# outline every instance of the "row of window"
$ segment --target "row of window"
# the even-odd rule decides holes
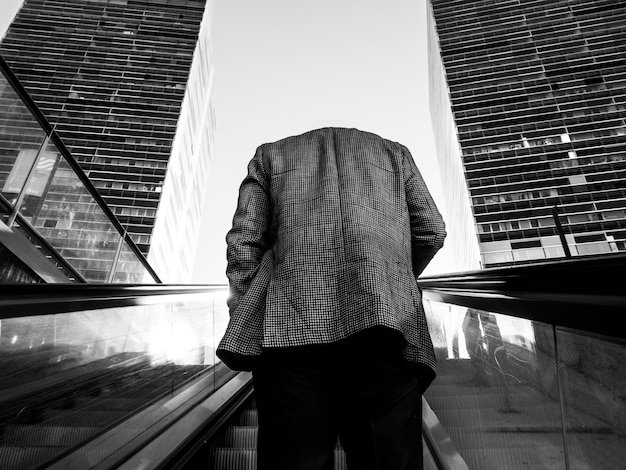
[[[548,189],[542,189],[531,191],[518,192],[514,193],[495,194],[486,196],[472,197],[472,202],[474,205],[493,204],[530,199],[552,197],[560,196],[556,188],[550,188]]]
[[[562,168],[574,166],[599,165],[609,164],[619,162],[626,161],[626,155],[623,145],[612,148],[600,147],[593,147],[579,148],[574,151],[568,151],[567,154],[560,152],[523,155],[516,155],[502,158],[482,159],[481,160],[475,159],[464,158],[465,167],[468,171],[503,167],[522,166],[528,167],[534,165],[540,166],[545,168],[546,164],[553,168]]]
[[[111,165],[95,164],[88,161],[81,162],[81,164],[92,179],[111,179],[131,181],[140,181],[154,184],[154,181],[161,181],[165,176],[165,171],[160,169],[125,166],[115,166]]]
[[[172,103],[154,102],[143,104],[141,108],[133,105],[133,103],[127,103],[124,107],[122,103],[108,102],[112,109],[120,110],[125,108],[132,109],[143,109],[145,117],[152,115],[161,119],[170,117],[176,117],[180,106]],[[74,100],[74,103],[69,103],[65,105],[61,115],[70,118],[75,117],[79,118],[85,114],[101,111],[106,102],[101,101],[97,102]],[[40,103],[40,107],[44,109],[47,103]]]
[[[517,250],[486,253],[482,253],[483,264],[487,267],[494,267],[504,265],[509,265],[513,262],[527,262],[533,260],[560,258],[565,256],[564,249],[559,246],[524,249]],[[613,253],[626,251],[626,242],[621,241],[611,242],[606,242],[578,244],[568,248],[573,256],[586,256]]]
[[[525,148],[542,147],[562,143],[568,143],[572,141],[571,135],[567,133],[555,134],[537,139],[537,138],[530,139],[524,136],[518,136],[516,139],[513,134],[501,133],[497,134],[501,139],[513,137],[514,139],[487,146],[471,146],[471,142],[462,142],[463,150],[463,155],[470,155],[484,153],[503,152]],[[479,142],[473,142],[474,145]],[[476,141],[480,139],[474,139]]]
[[[513,19],[514,23],[524,17],[530,23],[539,24],[549,22],[561,22],[561,18],[565,17],[572,18],[573,13],[578,12],[577,17],[591,23],[595,24],[594,19],[603,24],[607,19],[607,15],[596,15],[591,9],[585,14],[584,10],[571,9],[572,3],[565,5],[550,1],[538,1],[535,7],[528,1],[524,2],[523,9],[517,8],[521,6],[517,1],[512,5],[503,4],[505,13],[497,13],[493,8],[493,2],[481,7],[480,3],[474,2],[462,2],[460,6],[452,2],[445,2],[445,6],[439,5],[436,0],[433,4],[437,23],[443,28],[458,29],[469,32],[475,29],[491,28],[492,31],[498,31],[504,26],[508,26]],[[622,14],[613,11],[610,16],[614,16],[618,19]],[[480,7],[484,9],[482,14],[478,15]]]
[[[137,51],[124,46],[103,48],[98,50],[87,45],[79,50],[69,49],[64,49],[62,45],[57,48],[48,42],[44,44],[38,45],[31,43],[27,46],[19,47],[20,54],[29,60],[29,63],[38,64],[42,67],[54,67],[58,77],[66,73],[68,79],[75,79],[75,69],[79,66],[83,66],[81,72],[86,78],[92,76],[96,82],[98,78],[105,79],[110,78],[114,80],[126,72],[137,74],[144,74],[157,66],[161,67],[168,66],[167,74],[174,75],[178,72],[188,70],[191,59],[191,50],[182,57],[178,54],[164,52],[160,53],[155,52]],[[7,43],[3,43],[2,47],[5,52],[13,52]],[[95,54],[101,63],[93,61]]]
[[[160,193],[162,189],[161,184],[153,184],[141,182],[142,183],[136,183],[115,181],[99,180],[94,177],[94,187],[101,189],[117,189],[133,191],[153,192]]]
[[[146,133],[138,139],[154,142],[150,144],[142,144],[126,142],[126,137],[131,132],[114,132],[119,129],[113,128],[113,132],[109,132],[109,127],[101,128],[94,128],[90,126],[84,126],[76,125],[73,129],[73,133],[64,129],[60,130],[58,133],[63,136],[66,145],[73,147],[78,147],[83,146],[92,147],[97,142],[101,148],[118,148],[121,150],[129,150],[132,148],[136,148],[138,152],[144,153],[147,151],[158,153],[163,151],[167,152],[172,143],[173,134],[168,133],[164,136],[167,138],[155,138],[154,133]],[[113,143],[115,147],[108,146],[107,143]],[[145,137],[154,137],[150,139],[145,139]]]
[[[167,162],[170,156],[169,152],[159,152],[152,150],[150,152],[133,149],[127,150],[123,146],[109,147],[105,148],[101,146],[95,147],[89,146],[90,142],[85,142],[83,147],[73,146],[72,151],[77,159],[81,157],[83,162],[91,162],[94,156],[100,157],[123,158],[138,160],[155,161]],[[150,168],[165,168],[151,163],[149,165]]]
[[[567,44],[590,46],[597,50],[601,50],[605,45],[614,46],[613,40],[614,36],[626,31],[622,21],[616,20],[615,27],[611,27],[611,22],[601,22],[599,28],[597,23],[583,23],[561,22],[553,27],[557,30],[552,32],[546,24],[534,25],[530,22],[516,21],[502,24],[501,28],[488,35],[483,23],[479,29],[475,29],[475,34],[467,34],[471,32],[464,29],[461,35],[457,34],[449,39],[445,39],[446,33],[441,34],[444,39],[440,39],[441,49],[444,53],[469,58],[479,56],[474,52],[462,52],[473,49],[487,49],[491,43],[497,46],[505,39],[511,39],[511,46],[519,47],[530,41],[539,48],[545,47],[553,51],[567,50]]]
[[[556,224],[554,218],[550,217],[539,217],[531,219],[513,220],[509,221],[478,224],[478,233],[506,232],[514,230],[522,230],[543,227],[554,227]],[[601,212],[585,213],[560,216],[560,223],[566,222],[566,224],[581,224],[590,222],[601,221],[622,220],[626,219],[626,210],[622,209],[616,209]]]
[[[89,127],[93,128],[94,134],[106,127],[108,129],[126,130],[130,131],[141,140],[145,136],[149,137],[166,138],[174,134],[175,130],[175,126],[165,121],[160,120],[153,122],[137,122],[125,119],[106,119],[106,115],[103,119],[93,119],[92,116],[88,116],[84,119],[76,118],[64,119],[62,125],[57,123],[57,129],[66,130],[76,129],[77,125],[82,128]],[[124,134],[120,133],[122,138]]]
[[[570,103],[559,103],[558,108],[553,99],[542,106],[534,104],[531,108],[528,103],[521,105],[509,105],[502,107],[471,109],[461,112],[455,112],[456,121],[458,126],[478,124],[495,128],[500,124],[504,127],[511,127],[511,125],[521,125],[532,119],[540,123],[549,117],[567,116],[561,113],[580,113],[587,109],[596,109],[603,107],[613,113],[626,111],[626,103],[620,102],[625,100],[618,100],[614,97],[604,97],[591,99],[586,98]],[[517,133],[521,132],[521,128],[511,130]]]
[[[479,233],[504,232],[512,230],[519,230],[543,227],[554,227],[555,223],[553,219],[549,217],[543,217],[531,219],[503,222],[478,224],[478,229]]]
[[[607,115],[594,119],[593,115],[582,118],[564,119],[557,122],[539,122],[514,126],[463,132],[459,132],[459,139],[462,146],[474,150],[469,154],[499,151],[514,150],[549,145],[561,142],[554,135],[561,133],[575,135],[585,131],[600,129],[626,129],[626,121],[619,119],[613,119]],[[496,147],[475,147],[487,141],[503,140],[505,138],[508,142],[498,142]],[[547,134],[551,137],[543,138]],[[621,135],[618,131],[616,135]],[[523,137],[519,137],[521,133]]]
[[[538,176],[543,172],[547,175],[561,174],[553,170],[592,166],[597,167],[597,173],[602,174],[623,170],[624,166],[618,162],[626,161],[626,154],[620,152],[616,149],[614,154],[596,154],[603,150],[592,149],[581,149],[577,151],[572,150],[565,153],[558,152],[520,156],[490,160],[474,161],[465,160],[465,165],[468,177],[472,179],[481,177],[494,176],[500,174],[531,173]],[[580,173],[590,174],[592,172],[584,168]],[[580,157],[578,154],[591,154],[591,157]]]
[[[607,99],[622,97],[626,97],[626,81],[621,77],[619,81],[590,86],[582,85],[576,87],[553,91],[526,90],[528,93],[500,93],[489,95],[474,96],[455,100],[454,105],[455,112],[462,112],[468,109],[488,108],[490,110],[498,106],[505,106],[515,104],[531,108],[536,107],[544,103],[560,105],[564,103],[578,102],[582,100]],[[624,100],[615,100],[616,103]]]
[[[485,183],[489,181],[486,177],[483,182],[485,186],[477,186],[471,189],[471,195],[476,197],[492,194],[497,191],[511,192],[530,191],[552,187],[556,187],[559,191],[562,197],[573,195],[592,195],[597,192],[601,194],[614,191],[619,193],[626,189],[626,181],[623,181],[619,178],[598,183],[581,183],[576,181],[577,177],[585,178],[581,175],[576,175],[554,179],[535,180],[528,178],[523,175],[511,175],[510,178],[503,177],[496,185],[492,180],[490,185]],[[479,181],[474,184],[478,185],[482,183]]]
[[[123,207],[119,206],[114,208],[114,212],[116,215],[131,216],[152,217],[156,217],[156,209],[149,208],[127,207]]]
[[[580,192],[592,191],[597,190],[601,191],[615,187],[626,187],[626,178],[623,177],[624,171],[617,171],[615,172],[603,172],[597,173],[597,178],[592,177],[595,175],[573,174],[554,175],[550,172],[518,173],[504,174],[496,176],[468,180],[468,184],[473,194],[480,194],[491,193],[496,188],[506,191],[513,191],[518,188],[529,189],[550,186],[564,188]]]
[[[60,21],[76,19],[84,20],[88,18],[100,17],[104,14],[107,19],[118,17],[129,20],[136,19],[142,21],[157,21],[162,20],[166,22],[179,21],[194,23],[198,23],[198,14],[202,15],[203,7],[190,2],[179,2],[179,5],[174,6],[163,1],[151,0],[142,5],[134,0],[129,7],[125,0],[103,0],[99,3],[109,4],[105,8],[98,6],[96,0],[90,0],[91,5],[87,2],[76,3],[65,1],[56,2],[49,0],[43,6],[31,1],[20,13],[20,18],[31,19],[36,18],[40,8],[44,8],[47,14]],[[127,7],[119,8],[114,5],[118,3]],[[184,10],[178,7],[184,5]]]
[[[626,135],[626,125],[620,127],[594,130],[593,132],[583,132],[563,134],[568,136],[569,141],[563,140],[556,136],[524,142],[504,142],[497,145],[469,147],[463,147],[463,155],[465,156],[488,153],[503,152],[531,147],[546,146],[558,144],[562,142],[573,142],[590,141],[607,137],[620,137]]]
[[[100,118],[106,118],[108,122],[118,122],[120,128],[128,128],[142,124],[158,124],[170,127],[176,126],[177,119],[177,115],[173,113],[157,112],[153,109],[139,108],[131,105],[125,106],[119,106],[112,104],[108,108],[108,114],[104,113],[101,107],[97,109],[94,108],[86,110],[78,116],[74,116],[78,121],[87,123],[96,122]],[[73,123],[72,118],[69,113],[62,113],[60,114],[69,123]]]
[[[127,39],[121,38],[106,44],[98,44],[93,42],[93,34],[72,33],[71,37],[77,41],[72,43],[63,42],[58,32],[54,31],[44,34],[39,31],[28,30],[24,32],[11,30],[11,38],[3,40],[2,47],[8,51],[14,49],[26,53],[41,54],[43,50],[50,54],[62,55],[65,62],[73,57],[82,57],[85,50],[89,47],[91,53],[103,54],[112,61],[124,62],[134,55],[144,55],[161,54],[174,57],[180,60],[190,60],[193,54],[195,41],[167,38],[163,37],[143,38],[136,37],[132,39],[132,43]]]
[[[457,122],[458,133],[462,136],[483,131],[494,132],[501,134],[523,134],[526,129],[534,130],[545,129],[547,121],[559,124],[572,122],[577,123],[590,122],[600,116],[610,120],[621,118],[626,110],[626,105],[609,104],[609,105],[582,107],[566,110],[557,110],[556,106],[546,109],[538,109],[534,108],[528,113],[511,113],[487,116],[483,119],[464,119]],[[553,120],[556,116],[560,120]],[[477,134],[480,138],[485,136]]]
[[[464,62],[457,65],[446,63],[446,71],[450,86],[453,90],[460,83],[462,84],[470,76],[475,80],[485,81],[510,78],[513,76],[521,78],[529,76],[538,76],[542,77],[546,71],[545,67],[549,60],[546,56],[542,57],[534,56],[528,57],[523,60],[516,58],[509,63],[503,63],[497,64],[492,61],[487,63],[481,67],[475,65],[470,67]],[[619,73],[623,68],[618,64],[609,64],[589,64],[588,71],[597,71],[600,67],[606,73]],[[598,57],[603,57],[608,60],[614,58],[619,58],[621,54],[606,54]],[[568,75],[568,70],[559,70],[558,75]],[[562,59],[557,58],[553,59],[562,63]],[[582,72],[578,69],[577,73]]]
[[[134,243],[140,245],[138,244],[143,244],[147,245],[150,244],[151,236],[147,234],[140,234],[132,233],[134,234],[130,234],[130,236]]]
[[[544,90],[556,92],[553,96],[564,96],[568,94],[575,93],[583,89],[587,91],[596,91],[606,88],[608,83],[613,88],[620,88],[620,84],[626,87],[626,70],[622,67],[609,70],[603,70],[601,75],[597,73],[591,74],[577,74],[559,75],[557,80],[553,78],[549,79],[542,75],[530,76],[523,79],[510,80],[505,83],[492,81],[486,82],[477,80],[469,82],[462,86],[452,88],[451,98],[454,100],[459,99],[469,99],[470,97],[495,96],[499,94],[520,94]]]

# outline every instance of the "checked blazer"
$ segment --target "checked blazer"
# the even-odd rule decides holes
[[[443,244],[445,233],[444,223],[407,147],[371,133],[347,128],[322,128],[259,146],[248,166],[248,173],[241,185],[232,227],[227,236],[227,274],[231,290],[228,302],[231,319],[216,353],[232,369],[249,370],[263,348],[296,346],[336,342],[369,327],[384,326],[397,330],[405,336],[404,358],[436,371],[436,362],[416,279]]]

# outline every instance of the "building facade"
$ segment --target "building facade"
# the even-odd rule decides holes
[[[487,267],[533,262],[567,256],[582,256],[626,251],[626,3],[618,0],[430,0],[430,12],[436,34],[432,38],[442,59],[456,134],[483,265]]]
[[[204,0],[26,0],[1,42],[0,52],[129,234],[164,282],[176,283],[190,282],[214,134],[213,73],[209,33],[209,4]]]
[[[454,271],[468,271],[480,269],[481,261],[478,240],[462,163],[461,150],[456,130],[445,72],[439,51],[439,46],[433,17],[430,13],[427,18],[429,98],[430,113],[439,166],[444,186],[445,195],[444,199],[447,231],[446,244],[451,250],[451,255],[454,260]]]

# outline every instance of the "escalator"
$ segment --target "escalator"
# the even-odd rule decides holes
[[[258,419],[253,398],[250,398],[238,411],[237,415],[209,448],[208,452],[196,455],[194,459],[187,468],[199,467],[204,463],[209,465],[204,468],[219,469],[256,469],[256,440],[258,428]]]
[[[55,372],[48,370],[43,373],[44,377],[38,381],[24,380],[24,370],[34,372],[25,357],[12,358],[24,366],[20,375],[8,373],[7,377],[13,386],[5,388],[0,396],[1,413],[0,460],[3,468],[19,469],[32,468],[43,462],[50,463],[71,451],[76,445],[94,438],[171,394],[172,390],[186,385],[206,369],[200,366],[150,365],[144,354],[129,355],[124,353],[85,365],[62,369]],[[34,354],[43,358],[46,365],[50,364],[50,354],[55,348],[48,348],[45,354],[40,351]]]
[[[256,415],[250,374],[230,371],[215,357],[215,348],[228,322],[225,288],[208,286],[16,285],[0,287],[0,366],[4,374],[0,389],[0,468],[17,469],[61,468],[128,469],[255,469]],[[425,467],[429,470],[561,470],[622,469],[626,456],[626,340],[619,317],[626,312],[626,294],[614,273],[626,265],[624,256],[610,256],[425,278],[420,280],[431,334],[438,359],[439,375],[424,395],[423,428]],[[346,468],[341,444],[337,444],[335,469]]]

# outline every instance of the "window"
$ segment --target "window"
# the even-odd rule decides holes
[[[606,239],[605,235],[602,233],[598,233],[600,234],[595,234],[585,235],[575,236],[574,238],[577,243],[589,243],[601,241],[605,241]]]
[[[541,240],[537,239],[535,240],[527,240],[516,242],[511,242],[511,247],[514,249],[524,249],[541,247]]]

